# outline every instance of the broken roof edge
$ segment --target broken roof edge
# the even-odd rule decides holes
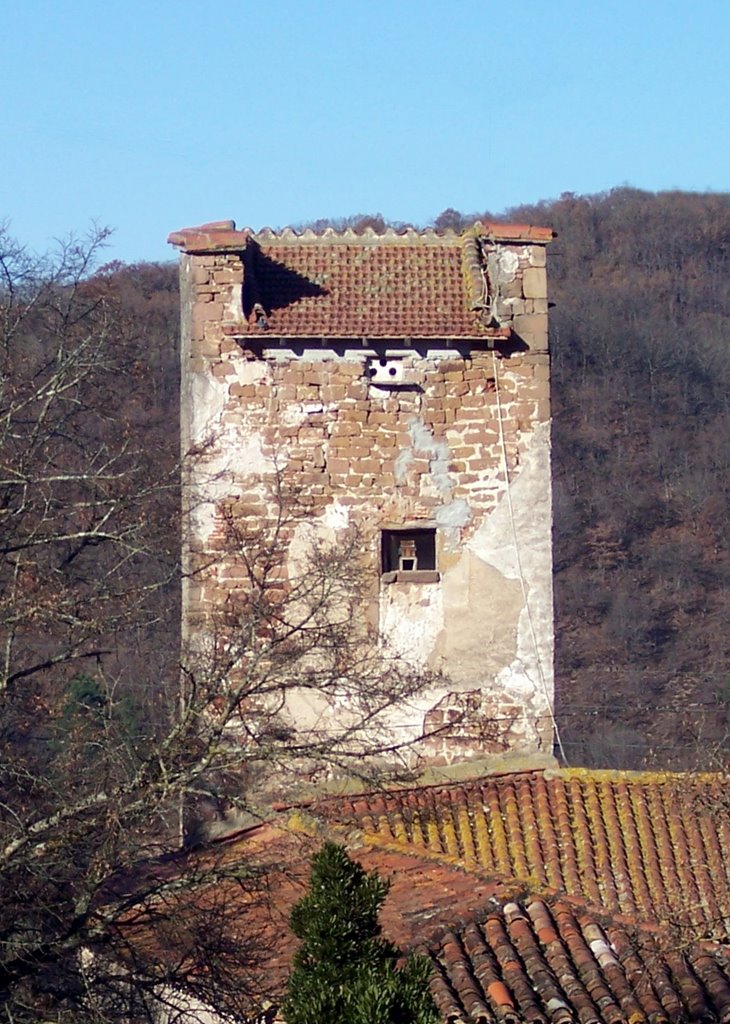
[[[444,245],[453,244],[469,236],[480,237],[496,242],[529,242],[547,245],[557,234],[550,228],[521,224],[504,224],[493,222],[477,222],[459,234],[451,229],[443,233],[430,229],[419,231],[412,228],[400,231],[390,228],[381,234],[368,227],[360,234],[349,228],[340,233],[329,227],[320,234],[308,229],[298,232],[288,227],[276,232],[267,227],[256,233],[250,227],[237,231],[234,220],[222,220],[184,228],[168,234],[167,242],[188,253],[199,253],[225,251],[242,251],[252,241],[265,244],[361,244],[425,244]]]

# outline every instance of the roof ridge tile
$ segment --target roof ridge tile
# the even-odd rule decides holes
[[[338,230],[332,227],[328,227],[319,232],[309,227],[301,230],[288,226],[278,230],[267,227],[261,228],[258,232],[251,228],[246,229],[258,242],[273,243],[297,244],[336,243],[359,244],[384,242],[394,244],[412,244],[427,243],[446,246],[454,246],[466,233],[457,233],[452,230],[445,232],[438,232],[432,228],[418,229],[411,227],[402,230],[389,227],[380,233],[372,227],[368,226],[361,231],[356,231],[351,227]]]

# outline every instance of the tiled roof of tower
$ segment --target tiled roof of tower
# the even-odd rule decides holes
[[[242,252],[244,265],[243,305],[245,321],[228,329],[240,336],[307,338],[457,339],[472,340],[509,337],[510,330],[496,323],[486,310],[481,293],[487,288],[486,269],[474,265],[475,239],[545,244],[554,236],[552,230],[522,225],[476,225],[462,236],[411,231],[399,234],[391,230],[382,234],[326,231],[322,234],[262,231],[255,236],[250,230],[236,231],[231,221],[174,232],[168,240],[191,253],[227,251]]]

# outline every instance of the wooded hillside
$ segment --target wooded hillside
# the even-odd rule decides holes
[[[728,410],[730,383],[730,195],[652,194],[621,188],[597,197],[562,196],[558,201],[510,211],[510,218],[552,225],[559,234],[550,252],[549,292],[556,305],[551,314],[554,415],[554,534],[558,712],[563,744],[571,764],[614,767],[715,767],[726,750],[730,708],[728,618],[730,607],[728,541],[730,430]]]

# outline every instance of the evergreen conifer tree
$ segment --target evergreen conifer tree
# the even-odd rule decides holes
[[[289,923],[301,944],[295,956],[282,1013],[288,1024],[436,1024],[438,1017],[428,989],[430,966],[425,957],[411,956],[399,970],[396,963],[401,954],[399,948],[381,936],[378,914],[390,886],[375,873],[368,873],[348,856],[343,846],[327,842],[312,858],[310,890],[293,908]]]

